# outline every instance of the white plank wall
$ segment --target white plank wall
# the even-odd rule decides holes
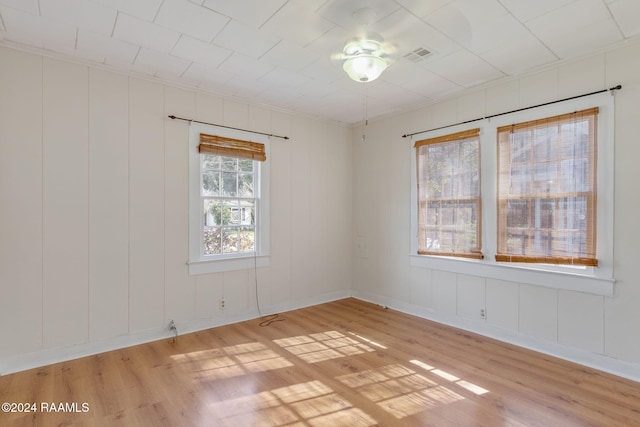
[[[129,171],[129,216],[130,246],[129,277],[129,330],[145,330],[164,324],[165,273],[163,268],[165,243],[165,221],[164,178],[165,156],[163,128],[164,120],[164,109],[163,86],[138,79],[130,79],[129,94],[129,154],[130,158]]]
[[[293,141],[279,138],[271,138],[271,168],[278,173],[272,173],[271,180],[271,187],[278,190],[271,193],[271,206],[278,206],[277,213],[271,216],[271,267],[266,277],[262,270],[258,272],[258,284],[259,294],[261,298],[260,303],[264,306],[269,306],[281,301],[289,300],[292,295],[292,230],[290,225],[293,221],[292,206],[292,188],[293,184],[292,175],[292,159]],[[285,114],[273,112],[271,117],[274,134],[284,136],[291,135],[291,117]]]
[[[313,261],[310,257],[311,249],[311,241],[308,237],[316,225],[312,223],[309,215],[311,178],[308,173],[311,167],[310,148],[309,124],[298,122],[293,125],[291,139],[292,156],[296,161],[292,162],[291,171],[291,213],[293,220],[291,233],[292,265],[296,267],[292,271],[292,283],[298,283],[306,276],[306,272],[311,271]],[[307,297],[312,290],[305,287],[292,286],[292,295],[294,299]],[[315,279],[312,275],[307,279],[312,282],[310,287],[316,286]]]
[[[97,70],[90,70],[89,81],[89,275],[89,340],[105,339],[128,333],[128,323],[129,217],[129,196],[128,79],[124,76]]]
[[[0,48],[2,63],[0,67],[0,267],[0,289],[2,293],[0,300],[0,321],[2,325],[11,325],[10,336],[0,346],[0,357],[34,351],[42,346],[43,333],[42,326],[42,172],[42,58],[12,50]]]
[[[308,149],[310,176],[323,176],[324,179],[309,180],[307,193],[309,197],[306,203],[305,217],[309,219],[308,229],[300,231],[308,233],[308,239],[300,238],[310,242],[308,259],[313,261],[310,267],[311,276],[315,279],[314,288],[323,290],[327,290],[330,285],[329,277],[323,278],[323,271],[330,275],[330,269],[328,263],[328,257],[331,247],[342,244],[343,236],[338,230],[329,229],[329,220],[341,207],[335,203],[334,198],[329,196],[329,191],[335,193],[339,190],[336,188],[329,190],[328,186],[330,176],[334,167],[332,160],[338,154],[327,148],[332,146],[325,127],[315,123],[310,130]],[[322,236],[331,236],[330,240],[322,239]],[[302,189],[298,189],[294,194],[299,194]],[[305,199],[301,198],[301,202]]]
[[[88,68],[50,59],[45,59],[43,65],[43,109],[46,113],[43,118],[43,311],[44,347],[62,346],[88,341],[88,197]]]
[[[171,319],[179,323],[183,321],[192,319],[194,314],[196,285],[195,277],[188,274],[188,169],[189,163],[187,146],[188,126],[186,122],[168,119],[167,115],[175,115],[179,117],[195,117],[195,96],[193,92],[166,87],[164,93],[166,107],[163,115],[164,119],[165,159],[171,159],[165,163],[164,191],[165,239],[164,265],[166,310],[164,322],[168,324]]]
[[[223,298],[224,292],[224,273],[216,273],[214,274],[201,275],[196,277],[196,317],[200,319],[213,318],[223,318],[224,312],[219,310],[218,303]],[[224,124],[224,115],[225,107],[223,99],[215,97],[206,96],[201,94],[196,94],[195,107],[195,119],[203,122]]]

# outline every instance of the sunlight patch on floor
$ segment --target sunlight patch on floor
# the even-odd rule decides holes
[[[482,395],[490,391],[477,385],[461,379],[445,371],[436,368],[423,362],[416,360],[411,360],[410,363],[411,363],[433,373],[446,380],[456,384],[461,387],[467,390],[472,392],[477,395]]]
[[[350,331],[347,333],[358,338],[372,345],[382,349],[387,349],[387,347],[383,345],[371,340],[367,338]]]
[[[315,363],[338,358],[375,351],[374,349],[337,331],[324,332],[287,338],[272,341],[308,363]]]
[[[375,369],[360,372],[335,378],[346,385],[356,390],[358,393],[376,403],[382,408],[397,418],[403,418],[437,406],[452,403],[464,399],[464,397],[400,364],[394,364]]]
[[[192,372],[197,372],[197,379],[219,379],[235,377],[251,373],[261,372],[293,366],[293,364],[263,344],[253,342],[233,346],[173,355],[172,359],[181,362],[186,369]]]
[[[343,425],[362,427],[377,425],[376,421],[368,415],[337,394],[329,387],[319,381],[310,381],[228,400],[212,403],[211,408],[216,415],[216,425],[225,426],[297,426],[310,425],[314,426]]]

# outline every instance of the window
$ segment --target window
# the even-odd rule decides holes
[[[497,128],[498,148],[498,245],[496,260],[503,262],[517,262],[596,266],[596,128],[598,108]]]
[[[411,148],[411,216],[410,261],[412,266],[531,285],[610,296],[614,290],[613,226],[614,220],[614,116],[615,98],[609,92],[518,111],[477,121],[479,129],[479,180],[477,249],[482,251],[483,258],[453,256],[455,250],[442,250],[444,238],[434,235],[446,226],[456,227],[452,211],[445,212],[445,218],[425,214],[429,205],[441,209],[449,199],[465,198],[450,191],[435,204],[427,190],[430,178],[422,176],[428,164],[421,157],[420,149],[427,150],[438,139],[471,131],[469,123],[436,129],[415,136]],[[455,163],[452,184],[463,171]],[[456,247],[455,251],[475,253],[476,248],[463,250]]]
[[[268,178],[268,165],[267,161],[268,138],[243,132],[217,127],[191,124],[190,132],[190,274],[196,274],[254,267],[258,257],[267,255],[268,243],[268,188],[265,184]],[[264,265],[264,259],[259,265]]]
[[[231,254],[254,253],[256,246],[256,213],[259,208],[259,183],[258,179],[259,162],[266,160],[263,144],[204,134],[200,134],[200,205],[202,209],[202,231],[201,238],[202,256],[206,257],[211,256]]]
[[[415,142],[417,165],[418,216],[418,253],[476,258],[482,258],[480,233],[481,228],[480,165],[479,128]]]

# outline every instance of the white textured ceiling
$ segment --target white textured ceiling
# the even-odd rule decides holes
[[[42,51],[95,63],[118,71],[147,76],[209,92],[353,124],[363,119],[365,107],[369,118],[430,104],[461,90],[557,61],[581,56],[628,39],[640,37],[640,0],[0,0],[0,45]],[[340,52],[346,40],[364,30],[353,13],[365,6],[376,12],[367,30],[379,33],[396,52],[396,58],[378,80],[365,84],[351,81],[331,55]],[[403,56],[418,48],[426,49],[432,53],[416,63]]]

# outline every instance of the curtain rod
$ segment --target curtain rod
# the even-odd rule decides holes
[[[229,129],[242,131],[257,134],[284,139],[287,140],[290,138],[287,136],[283,136],[254,131],[238,128],[216,124],[205,122],[189,119],[178,117],[174,115],[169,115],[168,117],[175,120],[175,119],[180,120],[196,123],[215,126]]]
[[[609,91],[619,90],[623,87],[620,84],[611,88],[566,98],[535,105],[505,112],[469,120],[453,124],[430,129],[408,134],[401,135],[403,138],[410,137],[422,133],[446,128],[474,122],[487,119],[522,111],[530,109],[536,108],[561,102],[597,94],[602,93]]]

